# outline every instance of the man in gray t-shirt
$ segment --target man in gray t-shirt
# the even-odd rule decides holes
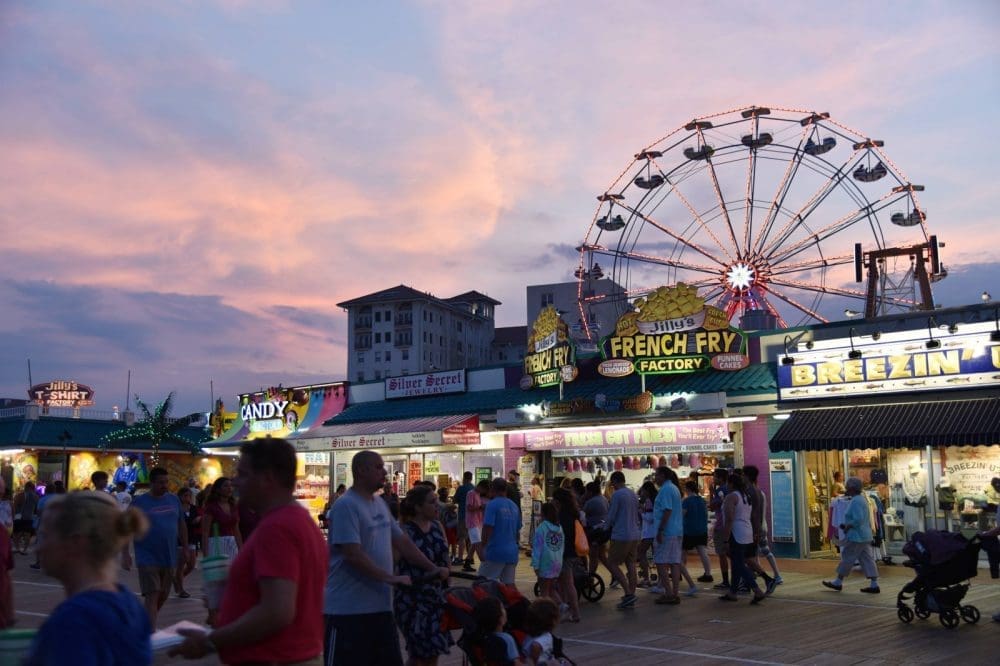
[[[324,602],[326,625],[324,660],[327,665],[344,664],[403,664],[392,610],[393,606],[392,585],[411,585],[410,576],[395,576],[393,568],[393,547],[408,561],[446,581],[450,572],[447,567],[438,567],[424,555],[393,520],[385,502],[373,493],[385,483],[386,472],[381,455],[372,451],[361,451],[352,460],[353,487],[333,504],[328,540],[330,547],[329,567]]]

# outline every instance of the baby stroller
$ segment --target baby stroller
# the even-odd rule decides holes
[[[473,609],[479,600],[489,596],[497,597],[506,610],[507,624],[504,629],[513,637],[519,647],[527,636],[524,626],[529,602],[515,587],[491,580],[481,579],[468,588],[456,587],[448,588],[445,592],[445,611],[441,627],[446,631],[461,630],[461,635],[457,643],[463,654],[463,666],[489,666],[506,663],[503,643],[493,636],[483,636],[477,632],[473,615]],[[572,666],[576,665],[563,654],[561,638],[553,636],[554,655]]]
[[[599,602],[603,598],[605,591],[605,583],[602,577],[597,572],[592,573],[588,570],[585,558],[576,558],[574,561],[574,586],[579,597],[581,597],[593,603]],[[541,582],[536,582],[534,588],[534,596],[540,596],[541,586]]]
[[[969,589],[968,579],[977,576],[979,555],[981,545],[978,537],[968,540],[960,534],[943,531],[932,530],[925,532],[916,532],[903,548],[903,553],[911,559],[903,564],[914,568],[916,575],[912,581],[903,586],[897,597],[897,615],[902,622],[909,623],[915,616],[925,620],[933,613],[938,613],[941,624],[952,629],[959,625],[960,619],[970,624],[976,623],[980,618],[980,611],[974,606],[960,604]],[[913,603],[912,609],[905,603],[911,599]]]

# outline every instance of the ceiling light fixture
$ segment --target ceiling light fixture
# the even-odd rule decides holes
[[[933,316],[928,318],[928,325],[927,323],[929,337],[924,346],[928,349],[935,349],[940,348],[941,344],[940,340],[935,340],[933,337],[933,327],[937,325],[935,318]]]
[[[861,359],[863,355],[862,351],[855,348],[853,339],[855,334],[855,328],[853,327],[849,328],[850,343],[851,350],[848,354],[848,358],[854,360]]]
[[[784,355],[781,361],[782,365],[792,365],[795,363],[795,359],[789,355],[789,345],[791,342],[791,336],[786,335],[784,339]]]

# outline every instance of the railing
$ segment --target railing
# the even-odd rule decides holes
[[[24,417],[27,412],[27,407],[21,406],[23,407],[17,407],[2,409],[0,409],[0,418],[5,418]]]

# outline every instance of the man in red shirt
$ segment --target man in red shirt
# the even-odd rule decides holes
[[[258,513],[260,521],[232,564],[218,616],[217,626],[212,632],[182,631],[186,641],[170,651],[170,655],[198,658],[217,650],[222,661],[229,664],[252,663],[321,665],[323,648],[323,594],[327,563],[327,547],[310,514],[294,500],[296,461],[294,448],[284,439],[264,438],[243,443],[235,481],[241,499]]]

